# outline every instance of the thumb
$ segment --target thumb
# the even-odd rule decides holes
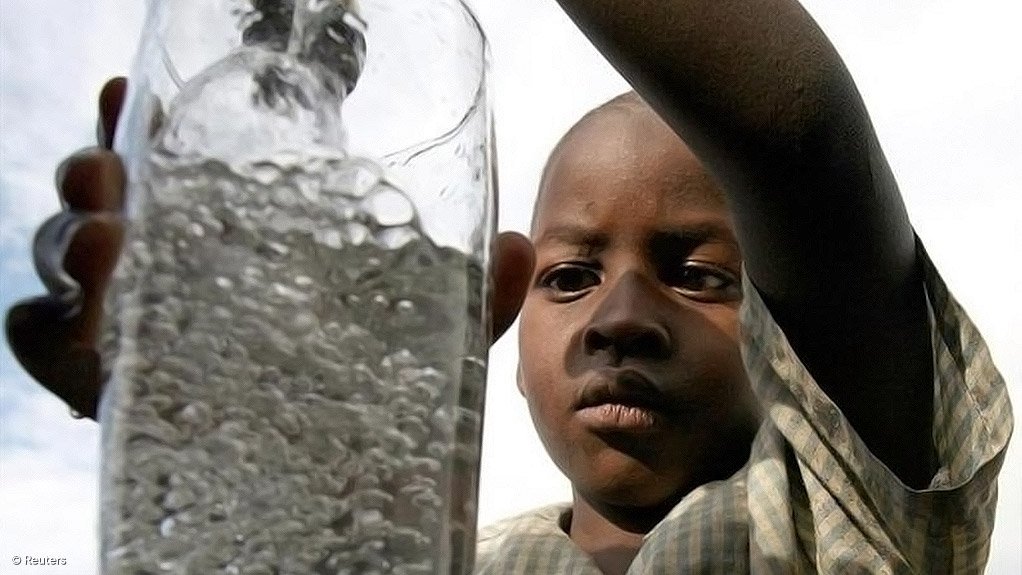
[[[99,98],[99,117],[97,125],[97,140],[99,145],[108,149],[112,148],[114,135],[126,92],[127,82],[124,77],[116,77],[107,81],[101,91]]]

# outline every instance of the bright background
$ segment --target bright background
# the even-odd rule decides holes
[[[1012,0],[858,0],[811,0],[807,4],[839,49],[858,82],[900,184],[915,225],[949,285],[982,330],[1018,404],[1022,399],[1022,278],[1018,261],[1022,246],[1020,186],[1022,179],[1022,35],[1017,34],[1022,8]],[[52,183],[53,168],[64,155],[93,142],[96,95],[105,78],[126,72],[135,48],[143,4],[140,0],[0,0],[0,309],[43,290],[32,272],[28,246],[35,227],[58,207]],[[71,419],[62,403],[31,382],[12,359],[5,343],[0,348],[0,573],[94,573],[96,552],[98,425]],[[541,165],[556,139],[585,111],[627,88],[550,0],[474,0],[474,4],[492,43],[500,172],[500,224],[503,229],[526,230]],[[515,388],[516,332],[512,331],[493,348],[486,420],[481,507],[482,523],[569,496],[567,484],[546,458]],[[989,573],[1022,573],[1019,542],[1022,538],[1022,449],[1016,437],[1001,476],[1001,499]],[[13,567],[10,558],[14,555],[66,556],[67,567]]]

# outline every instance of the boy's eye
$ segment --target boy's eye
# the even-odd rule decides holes
[[[578,295],[582,292],[600,283],[600,276],[596,271],[590,268],[575,264],[564,264],[551,269],[540,278],[540,285],[553,291],[556,295],[565,296]]]
[[[681,266],[666,273],[662,279],[665,283],[683,294],[700,300],[727,301],[741,298],[741,289],[738,280],[730,273],[711,265],[687,262]]]

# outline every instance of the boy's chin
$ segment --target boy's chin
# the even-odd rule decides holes
[[[633,508],[651,509],[670,508],[697,485],[690,485],[687,477],[676,470],[654,470],[624,454],[613,456],[605,456],[595,463],[585,477],[571,478],[576,492],[585,497],[594,506],[611,506],[624,509]]]

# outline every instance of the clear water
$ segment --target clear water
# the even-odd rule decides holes
[[[420,233],[412,205],[369,161],[339,158],[313,159],[291,165],[255,164],[242,173],[214,160],[193,164],[155,159],[140,202],[148,207],[131,225],[112,295],[116,325],[110,336],[116,355],[104,404],[103,571],[110,574],[396,574],[461,573],[469,571],[474,537],[478,452],[486,352],[482,266],[470,256],[434,245]]]

